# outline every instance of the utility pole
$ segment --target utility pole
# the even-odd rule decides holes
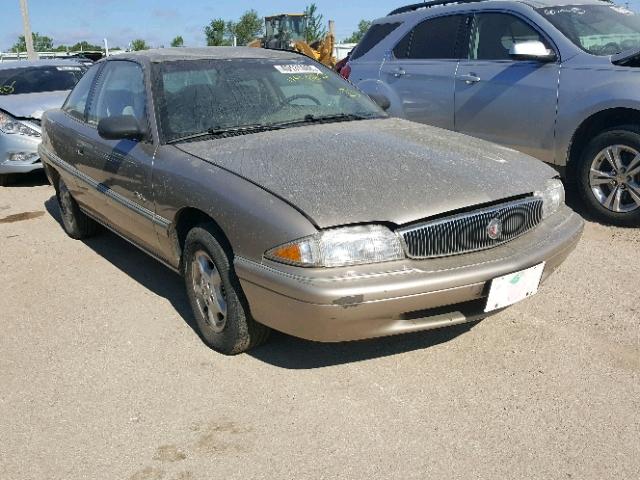
[[[27,56],[29,60],[38,60],[38,55],[34,50],[33,41],[28,11],[27,0],[20,0],[20,6],[23,20],[23,24],[24,34],[27,52]]]

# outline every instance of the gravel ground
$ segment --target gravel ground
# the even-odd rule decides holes
[[[191,329],[189,309],[180,278],[109,232],[85,242],[71,240],[62,231],[52,189],[37,175],[0,192],[0,479],[207,479],[344,478],[629,479],[640,478],[640,232],[588,224],[578,249],[534,297],[478,324],[371,341],[339,344],[315,344],[276,333],[268,344],[248,354],[227,358],[208,349]]]

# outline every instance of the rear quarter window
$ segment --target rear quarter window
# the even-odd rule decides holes
[[[401,25],[401,23],[385,23],[381,24],[373,24],[355,48],[351,56],[352,61],[363,56]]]

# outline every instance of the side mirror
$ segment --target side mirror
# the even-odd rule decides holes
[[[122,115],[105,118],[99,121],[97,128],[99,135],[104,138],[110,140],[120,140],[122,139],[137,140],[143,139],[146,133],[141,127],[137,119],[131,115]]]
[[[385,95],[377,93],[373,93],[369,94],[369,96],[377,105],[385,111],[389,109],[391,105],[390,101]]]
[[[547,49],[545,45],[541,42],[536,40],[532,41],[517,42],[512,45],[509,51],[509,56],[515,60],[531,60],[543,62],[551,62],[556,60],[556,54],[551,50]]]

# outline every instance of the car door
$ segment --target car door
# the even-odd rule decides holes
[[[51,159],[59,168],[57,170],[75,199],[84,209],[94,213],[101,203],[96,190],[90,186],[84,175],[79,174],[81,168],[77,151],[78,143],[83,139],[87,139],[92,133],[92,129],[86,122],[86,112],[91,92],[96,79],[102,67],[102,64],[96,64],[87,71],[69,95],[63,105],[60,112],[49,112],[47,127],[47,137],[45,143],[50,150]]]
[[[380,77],[393,91],[400,103],[399,111],[390,111],[395,115],[401,116],[410,120],[450,129],[454,129],[454,107],[455,75],[458,63],[458,40],[465,24],[466,15],[448,15],[425,20],[418,24],[406,35],[400,41],[389,54],[380,71]]]
[[[104,205],[100,213],[109,226],[140,246],[153,252],[157,250],[157,236],[154,229],[154,202],[152,184],[152,171],[155,146],[150,134],[140,141],[127,139],[113,140],[102,138],[96,129],[100,121],[109,117],[125,115],[134,116],[140,125],[149,133],[148,102],[143,68],[135,62],[124,60],[113,60],[106,63],[96,84],[89,107],[87,117],[88,124],[93,127],[91,137],[82,140],[78,147],[80,168],[97,183],[97,190],[104,196]]]
[[[559,61],[547,62],[512,59],[509,55],[510,48],[516,42],[539,40],[550,50],[556,47],[534,26],[527,21],[511,13],[497,12],[482,12],[475,15],[470,33],[468,57],[460,61],[455,83],[455,130],[514,148],[537,157],[545,161],[551,161],[550,154],[554,140],[554,131],[560,66]]]

